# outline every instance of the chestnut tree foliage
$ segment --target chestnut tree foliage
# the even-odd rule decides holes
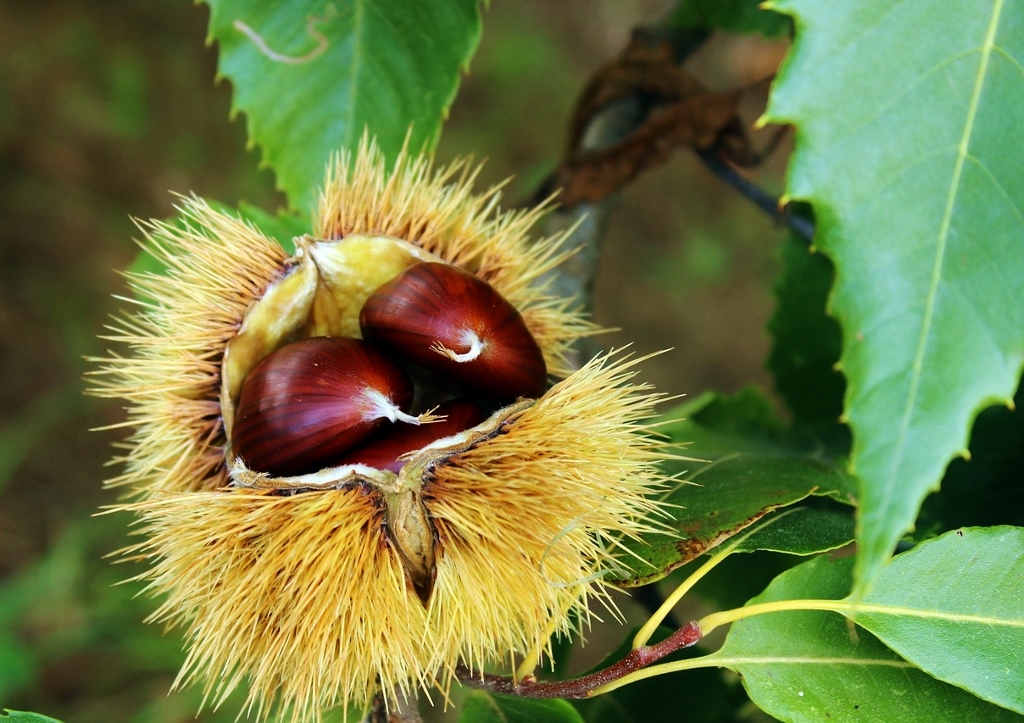
[[[718,669],[738,671],[746,694],[769,715],[785,720],[1000,720],[1024,711],[1024,528],[1024,497],[1019,479],[1023,428],[1013,408],[1024,352],[1024,177],[1017,124],[1024,112],[1024,6],[1003,0],[922,2],[777,0],[768,10],[744,0],[681,3],[668,23],[741,33],[792,34],[793,43],[772,88],[766,119],[796,129],[785,198],[816,223],[812,245],[795,237],[784,243],[769,365],[792,420],[779,422],[762,396],[751,391],[730,398],[710,391],[666,414],[666,432],[707,463],[689,473],[695,483],[670,491],[674,532],[628,543],[631,571],[616,582],[627,587],[657,580],[734,544],[733,551],[770,550],[810,558],[782,572],[747,605],[776,604],[763,615],[735,615],[722,648],[702,658],[697,648],[675,655],[660,674],[582,701],[521,699],[481,690],[468,694],[460,720],[604,720],[669,719],[684,706],[692,719],[723,720],[733,717],[744,696]],[[433,144],[482,33],[477,0],[415,4],[395,0],[273,3],[211,0],[211,38],[219,44],[221,73],[233,84],[235,103],[296,214],[286,222],[300,227],[330,151],[355,144],[366,127],[393,157],[407,138],[413,147]],[[726,606],[750,598],[740,556],[727,562],[705,597]],[[835,561],[822,554],[853,541],[857,554]]]
[[[500,694],[494,686],[467,692],[456,714],[460,721],[734,720],[749,701],[780,720],[1010,720],[1024,713],[1024,435],[1015,400],[1024,357],[1024,179],[1019,124],[1024,115],[1024,3],[1007,1],[775,0],[766,10],[751,0],[682,0],[666,25],[793,38],[790,50],[773,84],[765,119],[796,129],[784,201],[815,224],[813,242],[794,235],[783,243],[768,366],[789,415],[780,421],[764,395],[750,390],[730,397],[710,390],[665,413],[664,432],[702,462],[684,467],[691,482],[667,491],[672,530],[625,542],[616,583],[629,589],[662,580],[662,595],[710,559],[721,563],[696,591],[718,611],[700,621],[701,634],[730,623],[723,644],[711,653],[697,645],[631,671],[615,689],[575,688],[601,694],[572,700]],[[236,211],[283,241],[309,230],[308,215],[328,157],[339,148],[354,149],[366,128],[392,158],[404,146],[431,149],[480,39],[484,20],[477,1],[340,0],[336,2],[211,0],[210,39],[218,44],[220,74],[231,81],[235,104],[291,207],[278,215],[248,206]],[[629,635],[599,670],[676,631],[657,617],[649,630]],[[554,641],[555,678],[572,651],[565,641]],[[44,720],[31,714],[12,713],[12,720]],[[668,473],[683,472],[682,463],[666,463]],[[828,555],[841,547],[856,554]]]

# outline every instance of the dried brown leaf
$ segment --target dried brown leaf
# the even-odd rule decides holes
[[[570,125],[568,154],[545,187],[561,189],[560,202],[567,206],[585,202],[596,202],[618,190],[644,170],[662,163],[676,148],[688,148],[700,152],[712,152],[739,166],[754,166],[762,157],[752,147],[737,112],[740,99],[749,88],[720,92],[710,91],[686,71],[676,65],[671,44],[635,32],[632,40],[617,60],[597,71],[585,88],[577,104]],[[612,145],[590,148],[584,141],[593,121],[609,106],[625,99],[635,99],[641,119],[635,128]]]

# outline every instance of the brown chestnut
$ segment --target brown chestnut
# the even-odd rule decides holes
[[[291,343],[276,350],[260,361],[247,376],[242,385],[231,440],[234,453],[251,469],[277,476],[292,476],[316,471],[328,465],[390,420],[416,424],[427,420],[406,414],[413,399],[412,383],[402,369],[382,352],[365,341],[351,338],[317,337]]]
[[[430,372],[460,384],[468,391],[482,397],[502,401],[511,401],[520,396],[537,397],[543,393],[546,383],[546,368],[542,352],[518,311],[490,285],[475,275],[446,263],[425,262],[413,265],[379,288],[368,299],[361,310],[360,325],[363,336],[418,364]]]
[[[435,423],[417,426],[401,423],[382,428],[371,436],[367,441],[346,453],[335,464],[363,464],[380,469],[385,469],[397,473],[406,463],[398,457],[410,452],[415,451],[437,440],[465,430],[483,421],[483,415],[476,402],[466,399],[455,399],[442,403],[432,413],[444,418]]]

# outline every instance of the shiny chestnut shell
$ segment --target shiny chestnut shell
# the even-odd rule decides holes
[[[363,336],[434,373],[458,384],[474,395],[500,401],[511,401],[518,397],[539,397],[545,389],[547,373],[542,351],[517,310],[489,284],[469,272],[445,263],[427,262],[413,265],[376,290],[365,303],[360,313],[360,325]]]
[[[463,431],[483,421],[483,415],[477,402],[466,399],[455,399],[443,403],[432,411],[433,415],[443,417],[440,421],[419,425],[400,423],[381,428],[364,442],[341,457],[336,464],[362,464],[397,473],[406,463],[397,459],[402,455],[420,449],[434,441]]]
[[[292,343],[275,350],[256,365],[243,382],[232,433],[232,450],[250,469],[278,476],[290,476],[313,472],[336,463],[338,457],[368,437],[399,409],[408,410],[413,398],[413,387],[405,372],[382,352],[365,341],[351,338],[317,337]]]

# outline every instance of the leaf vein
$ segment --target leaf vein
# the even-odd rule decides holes
[[[912,664],[900,659],[878,658],[858,658],[840,657],[804,656],[737,656],[727,657],[723,656],[715,659],[716,663],[728,668],[733,665],[766,664],[811,664],[818,665],[827,664],[872,665],[901,668],[917,668]]]
[[[997,43],[993,48],[994,52],[1008,60],[1023,76],[1024,74],[1024,65],[1008,51]]]
[[[907,438],[916,407],[927,346],[931,334],[937,294],[947,246],[955,203],[981,97],[981,92],[995,40],[995,36],[1002,10],[1003,0],[995,0],[968,108],[940,230],[938,235],[936,252],[916,351],[904,410],[899,426],[888,476],[884,481],[882,507],[887,508],[890,504],[900,475],[899,471],[904,459]]]
[[[885,115],[890,109],[909,96],[926,81],[944,69],[963,59],[979,54],[984,54],[984,46],[977,46],[946,57],[941,61],[926,69],[903,88],[889,98],[888,102],[879,105],[876,112],[864,118],[856,125],[844,130],[844,134],[853,135],[860,132]]]
[[[972,154],[968,154],[967,160],[974,162],[977,168],[982,171],[991,182],[993,187],[1006,202],[1008,206],[1012,209],[1019,222],[1024,226],[1024,211],[1015,202],[1005,187],[991,171],[983,160]]]
[[[353,4],[353,15],[351,23],[353,41],[350,66],[347,70],[350,81],[348,85],[348,97],[346,105],[348,118],[344,131],[345,136],[344,147],[353,149],[357,135],[362,134],[362,129],[356,129],[352,120],[357,116],[356,111],[360,95],[360,91],[355,80],[359,75],[361,66],[364,62],[364,47],[366,28],[366,22],[365,13],[367,0],[356,0]]]
[[[873,614],[939,620],[952,622],[990,625],[999,627],[1024,628],[1024,619],[999,618],[988,616],[949,612],[938,610],[916,609],[886,605],[853,603],[851,608],[837,606],[836,612],[840,612],[847,616],[855,619],[862,614]]]

